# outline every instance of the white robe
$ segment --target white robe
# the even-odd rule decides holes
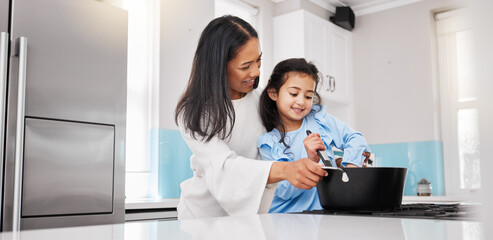
[[[222,216],[235,216],[268,213],[275,190],[276,184],[266,184],[273,161],[262,161],[256,147],[257,138],[265,132],[258,113],[258,104],[260,93],[256,91],[252,91],[242,98],[237,100],[233,100],[236,118],[234,127],[230,138],[225,140],[215,137],[208,142],[202,141],[200,135],[196,141],[180,124],[182,135],[193,153],[190,159],[191,167],[194,173],[193,177],[181,183],[181,195],[177,210],[179,219],[200,218]]]

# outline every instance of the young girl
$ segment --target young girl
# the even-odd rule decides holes
[[[325,150],[333,166],[336,166],[335,157],[331,147],[335,147],[344,151],[342,166],[347,167],[362,167],[369,150],[366,142],[362,135],[326,112],[326,107],[318,105],[319,98],[316,89],[319,80],[317,67],[303,59],[289,59],[278,63],[275,67],[267,85],[260,98],[260,113],[263,125],[268,132],[258,138],[257,146],[264,160],[289,162],[301,158],[307,158],[318,163],[321,159],[317,156],[316,149]],[[283,213],[288,212],[301,212],[305,210],[321,209],[316,187],[308,190],[296,188],[287,181],[278,182],[273,201],[269,212]],[[307,130],[313,132],[307,136]]]

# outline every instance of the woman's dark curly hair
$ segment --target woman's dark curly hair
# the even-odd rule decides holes
[[[279,113],[275,102],[269,96],[269,92],[274,90],[278,93],[281,87],[287,80],[290,73],[309,75],[315,82],[315,87],[314,91],[313,104],[319,104],[320,100],[320,97],[316,90],[320,79],[317,67],[312,62],[308,62],[303,58],[292,58],[280,62],[276,65],[265,88],[262,93],[260,99],[259,109],[262,122],[267,131],[269,132],[276,128],[281,132],[281,141],[288,149],[289,147],[284,140],[286,134],[285,129],[281,121]]]

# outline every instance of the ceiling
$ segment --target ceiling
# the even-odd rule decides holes
[[[401,6],[417,2],[424,1],[422,0],[308,0],[332,12],[335,12],[335,7],[340,6],[350,6],[354,12],[356,16],[359,16],[367,14],[385,10]],[[285,0],[271,0],[277,3]]]

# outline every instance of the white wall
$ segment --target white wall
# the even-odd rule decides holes
[[[271,73],[276,63],[273,62],[273,19],[275,12],[275,5],[272,1],[268,0],[243,0],[254,6],[258,7],[260,11],[257,17],[257,25],[256,29],[258,33],[261,46],[262,50],[262,63],[260,80],[259,89],[263,89],[266,84]]]
[[[354,61],[355,124],[358,130],[364,133],[369,144],[376,144],[419,141],[437,140],[441,139],[440,133],[439,102],[436,68],[433,11],[451,9],[464,2],[459,0],[427,0],[421,2],[362,16],[356,18],[356,26],[353,31]]]
[[[306,10],[324,19],[330,19],[328,18],[334,14],[329,11],[330,10],[325,9],[314,3],[310,0],[286,0],[276,4],[275,11],[275,16],[277,16],[297,10],[302,9]]]
[[[493,176],[491,172],[493,165],[491,158],[493,154],[493,131],[493,108],[490,106],[493,101],[493,95],[490,93],[493,88],[493,68],[490,66],[493,61],[493,30],[490,23],[493,22],[493,2],[489,0],[474,0],[475,6],[475,16],[474,21],[477,25],[479,29],[484,29],[475,40],[477,48],[476,53],[479,60],[477,66],[479,82],[480,82],[479,97],[480,103],[479,107],[480,115],[479,121],[480,131],[480,140],[481,146],[480,150],[481,168],[482,192],[482,203],[484,207],[481,212],[483,223],[484,234],[483,239],[493,239],[493,221],[490,214],[493,213],[493,188],[492,184],[493,180]]]
[[[190,73],[193,58],[201,32],[205,27],[214,17],[214,0],[161,0],[161,25],[160,48],[160,122],[159,127],[169,129],[177,129],[174,120],[174,110],[180,96],[186,87]]]
[[[168,129],[178,129],[174,122],[174,110],[179,98],[186,87],[190,73],[193,58],[201,32],[214,17],[214,0],[161,0],[161,22],[160,67],[160,123],[158,127]],[[262,58],[261,79],[260,88],[264,86],[273,68],[272,57],[272,22],[274,3],[270,1],[262,0],[247,0],[251,5],[256,6],[260,9],[257,21],[261,27],[256,28],[260,38],[263,55]]]

